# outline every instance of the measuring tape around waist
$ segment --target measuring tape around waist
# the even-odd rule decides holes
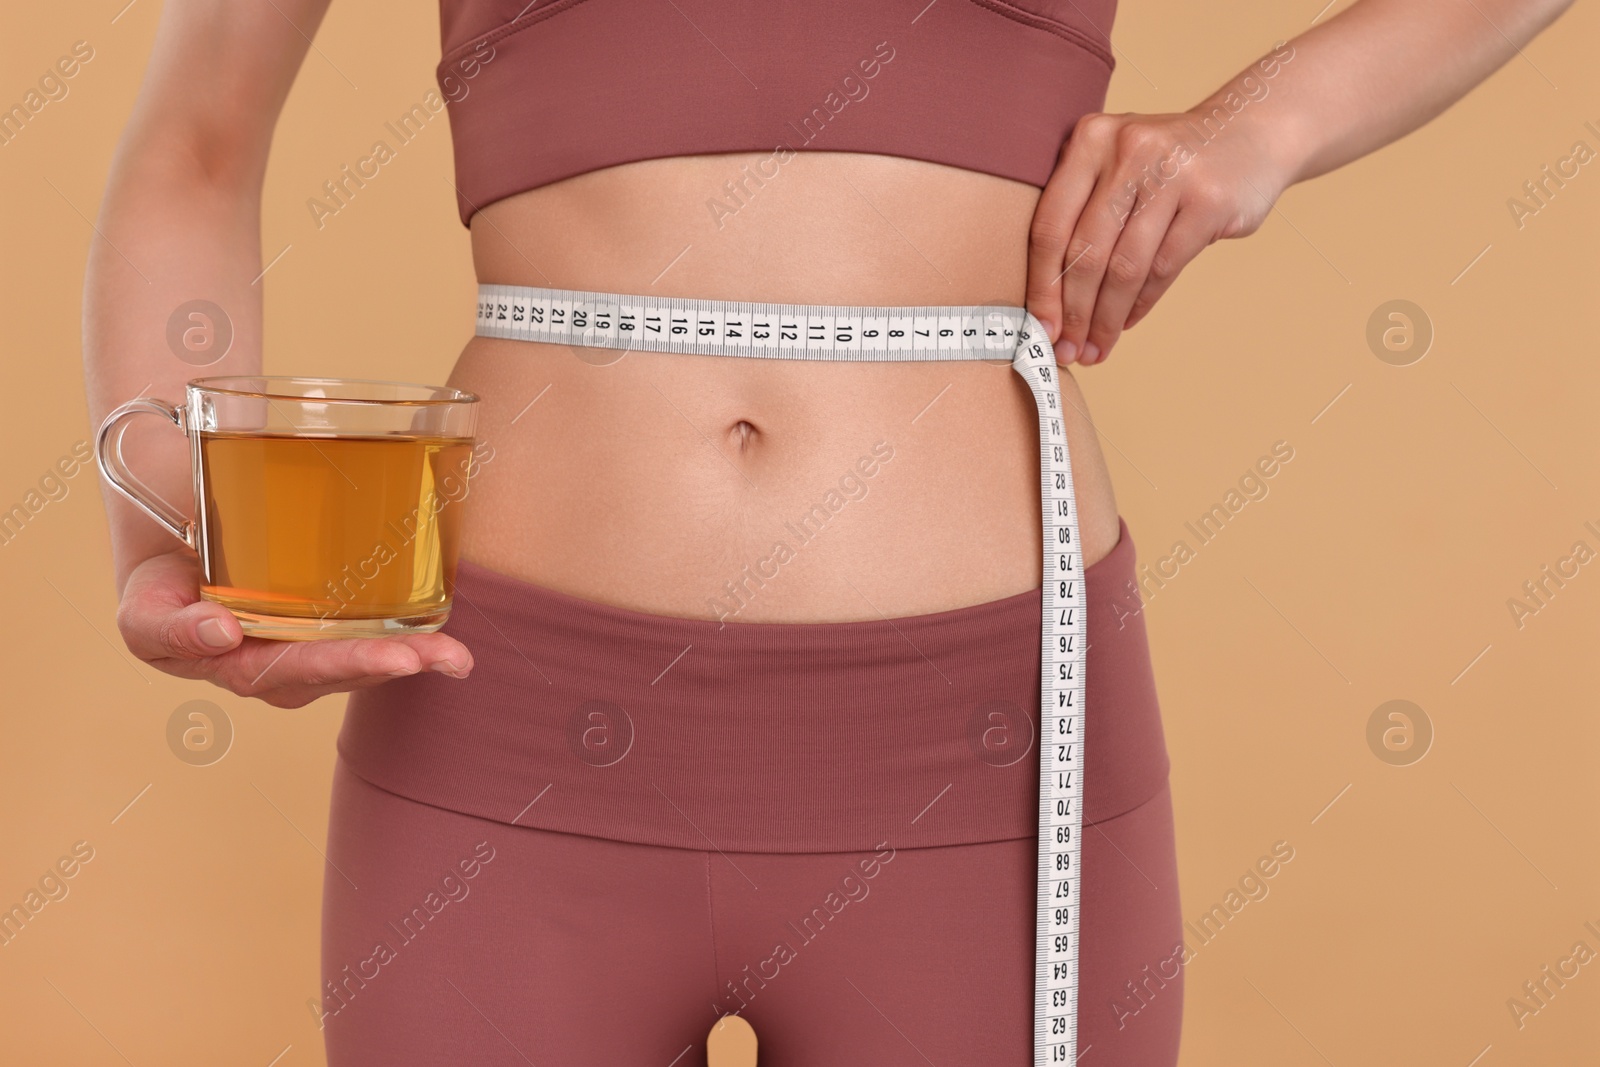
[[[861,362],[1008,359],[1033,392],[1038,412],[1043,533],[1034,1043],[1035,1067],[1069,1067],[1077,1061],[1078,942],[1081,929],[1081,847],[1087,629],[1086,592],[1079,541],[1078,518],[1055,357],[1042,325],[1021,307],[840,307],[697,300],[481,284],[476,323],[478,336],[626,350],[743,357]]]

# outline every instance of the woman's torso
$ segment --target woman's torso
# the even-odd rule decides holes
[[[479,434],[494,450],[474,478],[463,548],[465,558],[514,577],[588,599],[659,614],[747,621],[835,621],[928,613],[998,599],[1038,586],[1041,556],[1036,415],[1030,391],[1005,361],[871,364],[800,362],[639,353],[473,338],[462,352],[450,381],[483,397]],[[811,304],[1023,305],[1028,227],[1040,190],[1021,182],[916,159],[802,150],[778,165],[771,152],[681,156],[611,166],[501,199],[472,216],[472,243],[479,282],[621,293]],[[1086,566],[1110,552],[1119,532],[1108,471],[1076,380],[1064,370],[1061,382]],[[771,175],[759,186],[745,179],[737,211],[714,214],[707,205],[750,172]]]

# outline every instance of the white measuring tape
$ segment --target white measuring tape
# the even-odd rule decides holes
[[[1083,749],[1085,701],[1086,593],[1078,535],[1078,520],[1055,357],[1041,323],[1020,307],[837,307],[694,300],[492,285],[480,285],[476,332],[479,336],[626,350],[712,355],[867,362],[993,359],[1010,355],[1013,369],[1030,385],[1038,409],[1043,533],[1038,848],[1034,1063],[1038,1067],[1076,1062]]]

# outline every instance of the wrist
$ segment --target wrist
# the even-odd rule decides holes
[[[1303,179],[1315,149],[1314,139],[1290,88],[1295,49],[1291,43],[1279,42],[1272,51],[1253,63],[1205,99],[1184,112],[1201,146],[1228,145],[1230,150],[1241,158],[1262,193],[1275,198],[1287,187]]]

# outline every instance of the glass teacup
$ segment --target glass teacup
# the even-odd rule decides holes
[[[142,397],[113,410],[99,429],[96,454],[110,484],[199,554],[202,597],[228,607],[248,635],[280,639],[377,636],[438,630],[451,610],[464,500],[480,457],[475,437],[478,397],[452,388],[358,380],[250,376],[201,378],[188,382],[183,405]],[[121,445],[128,418],[136,414],[160,414],[189,437],[196,517],[190,520],[140,483],[122,461]]]

